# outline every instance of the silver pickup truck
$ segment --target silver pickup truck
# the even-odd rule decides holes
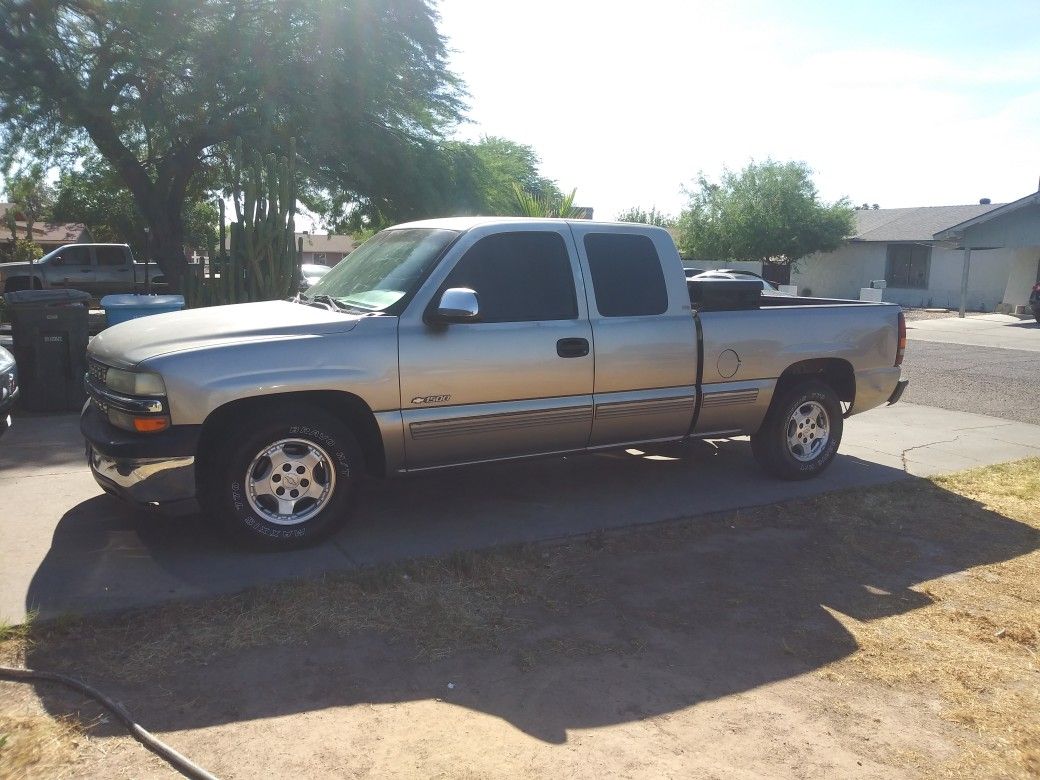
[[[146,282],[160,289],[165,286],[161,270],[156,266],[136,262],[129,246],[125,244],[68,244],[54,250],[37,260],[30,262],[0,263],[0,292],[10,292],[33,289],[74,288],[99,298],[110,293],[128,293],[145,286]]]
[[[797,480],[821,473],[836,455],[845,416],[899,400],[905,332],[901,309],[895,305],[763,295],[755,281],[688,280],[674,243],[664,229],[632,224],[474,217],[413,222],[381,231],[296,299],[200,309],[139,319],[107,329],[94,339],[89,349],[88,400],[81,419],[91,469],[102,488],[131,501],[176,511],[201,507],[237,536],[275,547],[295,546],[327,535],[346,518],[358,480],[481,462],[594,450],[654,441],[751,436],[752,453],[767,473]]]

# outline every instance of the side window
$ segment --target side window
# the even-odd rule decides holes
[[[90,252],[90,248],[85,246],[73,246],[62,250],[60,254],[64,265],[69,266],[88,266],[92,264]]]
[[[492,235],[479,240],[462,257],[449,275],[443,287],[467,287],[476,291],[479,301],[481,322],[508,322],[576,319],[578,313],[573,275],[565,241],[556,232],[510,232]]]
[[[590,233],[585,236],[584,243],[589,263],[598,311],[603,317],[656,315],[664,313],[668,307],[667,290],[659,257],[650,238],[642,235],[611,233]]]
[[[126,265],[125,253],[123,248],[118,246],[99,246],[94,248],[98,266],[121,266]]]

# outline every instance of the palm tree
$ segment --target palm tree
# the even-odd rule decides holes
[[[566,196],[558,196],[552,193],[537,195],[525,190],[518,184],[514,182],[513,188],[518,208],[518,216],[542,218],[564,218],[575,219],[581,216],[582,210],[574,206],[574,202],[576,195],[576,187]]]

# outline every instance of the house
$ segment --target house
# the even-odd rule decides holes
[[[313,234],[305,232],[296,234],[298,243],[301,238],[303,242],[303,254],[302,263],[307,264],[317,264],[333,267],[362,243],[350,236],[343,235],[321,234]]]
[[[984,198],[979,204],[868,210],[856,210],[856,233],[837,251],[812,255],[796,262],[790,280],[801,292],[821,297],[858,298],[860,288],[869,287],[874,280],[885,280],[884,300],[910,307],[934,307],[988,311],[1011,310],[1027,302],[1030,289],[1040,278],[1040,193],[1033,193],[1010,204],[991,204]]]
[[[35,222],[33,226],[32,235],[34,242],[41,246],[45,254],[65,244],[90,242],[92,239],[86,225],[79,223],[63,223]],[[10,234],[7,221],[7,212],[15,207],[11,203],[0,203],[0,240],[10,240]],[[20,214],[16,214],[16,232],[19,239],[26,238],[27,222],[23,219],[19,219]]]

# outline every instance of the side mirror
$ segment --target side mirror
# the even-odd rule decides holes
[[[54,257],[51,262],[55,265],[59,266],[64,264],[64,260],[62,256],[58,255],[59,256]]]
[[[467,288],[449,288],[443,292],[434,314],[433,321],[443,323],[456,323],[477,321],[479,317],[479,303],[477,294],[474,290]]]

